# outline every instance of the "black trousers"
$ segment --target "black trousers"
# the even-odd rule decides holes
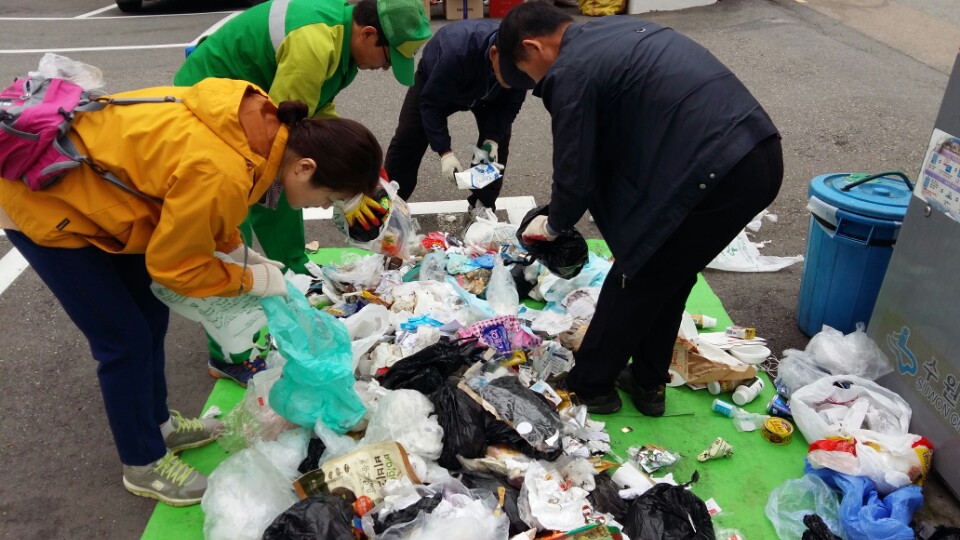
[[[782,151],[779,136],[773,136],[761,142],[740,161],[691,212],[666,241],[632,278],[626,279],[616,261],[601,289],[596,311],[575,358],[576,364],[569,376],[569,388],[584,397],[593,397],[611,391],[618,375],[632,357],[633,378],[642,386],[650,388],[669,381],[668,371],[673,347],[687,299],[697,280],[698,273],[737,236],[747,223],[774,200],[780,188],[783,174]]]
[[[415,77],[415,83],[408,90],[401,108],[397,128],[388,148],[385,159],[385,167],[388,177],[400,184],[398,195],[405,200],[409,199],[416,187],[421,162],[429,144],[421,119],[420,106],[420,93],[426,81],[426,77],[418,71]],[[471,207],[478,201],[486,207],[496,210],[496,201],[502,189],[503,177],[479,190],[472,190],[467,200]],[[505,166],[509,153],[510,130],[503,140],[498,140],[498,161]],[[468,110],[458,106],[450,105],[442,111],[448,117],[456,112]],[[481,109],[470,109],[475,117],[483,113]],[[478,147],[482,145],[484,134],[480,132],[477,143]],[[469,163],[464,162],[462,166],[467,167]]]

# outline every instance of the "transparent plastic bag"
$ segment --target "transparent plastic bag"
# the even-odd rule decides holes
[[[425,281],[429,280],[433,281],[442,282],[447,278],[446,263],[446,253],[438,250],[429,252],[424,258],[421,263],[419,281]]]
[[[324,266],[322,270],[325,281],[330,280],[337,284],[349,284],[366,288],[375,288],[380,282],[384,267],[384,259],[383,255],[376,254],[364,256],[353,253],[347,253],[342,256],[340,264]]]
[[[807,527],[803,522],[804,515],[817,514],[834,533],[840,533],[839,503],[833,490],[818,476],[806,475],[798,479],[788,479],[770,493],[765,509],[766,516],[771,522],[781,540],[802,540]]]
[[[99,68],[53,53],[45,53],[39,62],[38,71],[29,73],[30,77],[40,76],[47,78],[53,78],[64,79],[80,86],[86,91],[97,89],[104,86],[102,73]]]
[[[262,302],[272,334],[282,355],[288,360],[283,369],[283,376],[272,388],[269,399],[270,406],[287,420],[311,429],[319,418],[334,431],[344,433],[361,420],[365,413],[364,405],[354,389],[354,374],[350,339],[345,326],[331,315],[311,308],[303,295],[288,283],[288,297],[263,297]]]
[[[509,315],[517,315],[519,308],[519,295],[517,291],[516,285],[509,269],[507,269],[499,257],[495,261],[492,274],[486,290],[486,300],[498,316]]]
[[[380,200],[387,200],[388,212],[383,218],[375,238],[368,240],[359,240],[354,238],[346,221],[343,208],[349,204],[338,204],[334,206],[332,220],[334,224],[345,236],[348,245],[381,254],[405,259],[411,256],[417,243],[417,233],[419,229],[419,224],[412,214],[408,206],[404,200],[397,196],[398,185],[381,177],[380,185],[383,195]]]
[[[273,441],[283,432],[296,427],[271,408],[268,403],[270,391],[281,375],[281,367],[275,367],[255,374],[248,384],[243,398],[224,418],[224,431],[217,443],[227,451],[234,452],[249,447],[259,441]]]
[[[782,384],[790,393],[827,375],[853,375],[870,380],[875,380],[892,371],[892,365],[878,345],[865,333],[863,324],[858,324],[855,331],[845,335],[840,331],[824,325],[823,330],[811,338],[804,351],[789,349],[785,352],[778,369],[778,376]]]
[[[203,531],[205,540],[259,540],[272,521],[299,500],[290,483],[298,476],[298,465],[306,455],[309,433],[300,429],[284,432],[275,442],[258,442],[254,447],[242,450],[223,461],[209,476],[207,488],[200,504],[205,514]]]

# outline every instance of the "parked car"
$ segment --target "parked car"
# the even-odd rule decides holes
[[[144,0],[116,0],[116,4],[119,9],[124,12],[135,12],[140,10]],[[248,7],[264,2],[265,0],[238,0],[238,3]]]

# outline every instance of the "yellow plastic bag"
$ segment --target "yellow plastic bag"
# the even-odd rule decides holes
[[[626,7],[626,0],[579,0],[578,3],[580,12],[584,15],[589,16],[597,16],[616,15],[624,12]]]

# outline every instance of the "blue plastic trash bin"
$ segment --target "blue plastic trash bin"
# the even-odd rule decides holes
[[[824,324],[846,333],[852,332],[858,322],[867,323],[872,313],[913,189],[911,182],[902,172],[887,172],[874,175],[841,173],[820,175],[810,181],[808,209],[811,213],[807,246],[797,310],[799,328],[810,337],[819,332]]]

